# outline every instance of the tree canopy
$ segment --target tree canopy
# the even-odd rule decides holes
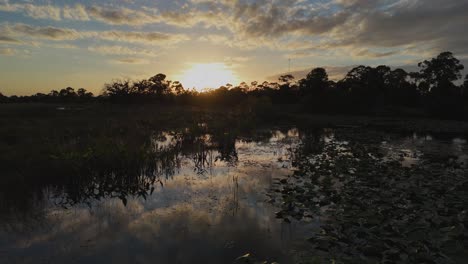
[[[340,80],[330,80],[325,68],[313,68],[304,78],[297,80],[290,74],[286,74],[279,77],[277,82],[243,82],[236,86],[228,84],[213,90],[202,92],[185,89],[180,82],[168,80],[165,74],[159,73],[147,79],[134,81],[129,79],[113,81],[105,84],[102,93],[97,97],[83,88],[76,89],[69,87],[59,90],[53,90],[47,94],[40,93],[30,96],[4,96],[0,94],[0,102],[77,102],[104,101],[126,103],[136,103],[141,102],[152,103],[233,106],[237,105],[245,106],[245,102],[253,102],[258,99],[263,98],[274,104],[295,104],[300,106],[303,111],[331,113],[361,113],[374,114],[387,111],[394,111],[398,108],[410,108],[427,110],[431,115],[452,116],[468,116],[468,74],[465,78],[464,83],[457,82],[461,79],[464,67],[458,59],[450,52],[443,52],[434,58],[418,63],[419,71],[415,72],[407,72],[400,68],[393,69],[385,65],[374,67],[362,65],[353,68]]]

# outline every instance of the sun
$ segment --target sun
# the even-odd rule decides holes
[[[177,79],[181,82],[184,87],[188,89],[194,88],[200,91],[204,89],[217,88],[224,85],[229,84],[236,84],[239,82],[238,78],[234,72],[227,65],[223,63],[210,63],[202,64],[196,63],[198,64],[190,64],[188,68],[179,75]]]

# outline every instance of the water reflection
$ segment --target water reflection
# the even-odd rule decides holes
[[[403,166],[408,167],[415,166],[425,162],[441,162],[466,168],[468,159],[466,155],[468,148],[466,140],[464,139],[447,135],[438,136],[428,135],[419,135],[415,133],[411,136],[404,136],[394,139],[390,142],[385,142],[380,146],[385,153],[387,160],[399,160]]]
[[[285,177],[290,171],[288,154],[292,145],[297,144],[299,140],[297,133],[287,134],[279,132],[258,133],[250,138],[226,133],[214,134],[196,134],[185,131],[156,133],[151,138],[149,144],[142,145],[138,156],[129,156],[126,152],[119,156],[114,156],[116,163],[104,162],[105,166],[87,162],[85,166],[79,166],[64,179],[47,186],[38,185],[34,196],[15,195],[16,200],[29,199],[30,207],[21,209],[15,207],[13,203],[8,204],[8,210],[2,210],[0,238],[0,250],[8,252],[7,262],[35,263],[39,260],[50,263],[60,263],[72,261],[83,263],[97,263],[111,259],[116,263],[138,262],[143,263],[218,263],[229,262],[250,251],[263,260],[290,262],[289,249],[292,243],[304,235],[300,228],[293,229],[273,217],[275,208],[266,202],[265,190],[269,188],[273,178]]]
[[[379,150],[375,154],[400,162],[404,166],[415,166],[432,158],[451,158],[462,165],[467,156],[466,140],[455,139],[448,142],[431,136],[375,134],[365,138],[353,137],[352,131],[315,128],[305,130],[291,129],[261,130],[245,135],[221,132],[208,132],[203,128],[197,133],[186,130],[154,133],[134,151],[130,152],[125,149],[106,155],[76,158],[71,168],[58,167],[52,160],[50,166],[51,176],[42,180],[26,175],[17,183],[24,187],[21,192],[15,189],[8,191],[9,184],[2,184],[0,230],[0,259],[8,263],[69,263],[100,263],[105,262],[122,263],[230,263],[239,256],[249,252],[262,260],[290,263],[295,258],[294,250],[307,247],[305,240],[316,225],[316,221],[294,221],[287,223],[274,217],[279,208],[269,203],[267,193],[274,181],[293,174],[295,155],[319,155],[325,159],[332,153],[327,150],[331,146],[339,150],[340,155],[350,155],[348,150],[352,144],[368,144]],[[321,177],[319,182],[339,194],[340,186],[338,182],[327,183],[327,177]]]

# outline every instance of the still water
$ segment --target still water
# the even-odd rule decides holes
[[[298,221],[293,219],[287,222],[275,216],[279,209],[277,204],[272,202],[271,188],[274,184],[292,174],[294,170],[293,154],[306,138],[314,138],[321,142],[345,141],[335,138],[334,130],[322,129],[303,131],[296,129],[273,129],[246,136],[225,134],[217,137],[209,134],[189,136],[174,132],[155,133],[151,140],[151,152],[157,154],[149,165],[144,164],[142,169],[128,179],[125,172],[111,171],[105,180],[95,177],[85,182],[65,183],[65,187],[55,184],[41,186],[40,191],[33,194],[25,193],[30,206],[5,205],[8,201],[3,202],[0,223],[0,263],[233,263],[238,257],[248,253],[258,261],[293,263],[305,252],[310,251],[310,246],[306,240],[316,232],[320,222],[320,217]],[[420,161],[433,159],[455,162],[465,167],[468,161],[466,140],[460,137],[437,138],[430,135],[386,135],[375,140],[386,159],[400,161],[402,166],[417,166]]]

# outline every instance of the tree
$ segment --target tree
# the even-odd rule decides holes
[[[171,81],[166,80],[166,75],[160,73],[152,77],[147,80],[146,79],[136,82],[133,83],[133,87],[134,93],[137,93],[139,95],[156,95],[159,97],[161,97],[171,92],[172,88]],[[180,86],[179,86],[178,88],[184,88]]]
[[[152,84],[148,87],[151,94],[155,94],[159,96],[165,95],[166,94],[170,92],[170,81],[166,81],[166,75],[161,73],[160,73],[148,79],[151,83]]]
[[[410,74],[404,70],[399,68],[392,71],[390,71],[387,77],[388,86],[388,90],[386,91],[386,95],[392,103],[396,105],[411,106],[417,104],[419,94],[417,90],[415,85],[411,84],[409,81]]]
[[[462,86],[462,92],[464,96],[464,97],[468,98],[468,73],[465,77],[464,82]]]
[[[429,93],[440,96],[453,95],[456,90],[453,82],[461,78],[461,71],[465,68],[458,59],[455,58],[451,52],[442,52],[435,58],[418,63],[418,67],[421,68],[418,74],[413,74],[413,76],[422,81],[420,87],[423,93]]]
[[[329,88],[329,84],[328,75],[325,69],[323,68],[314,68],[316,69],[312,69],[307,75],[306,78],[300,80],[299,83],[299,88],[302,95],[309,94],[313,94],[317,95],[322,94]]]
[[[281,82],[279,83],[288,84],[289,84],[293,82],[294,78],[294,76],[290,74],[285,74],[287,75],[282,75],[277,79]]]
[[[375,68],[361,65],[350,70],[342,81],[340,81],[337,85],[340,91],[350,95],[350,99],[348,99],[354,109],[359,111],[378,110],[388,104],[387,96],[391,88],[390,82],[391,70],[389,66],[381,65]]]
[[[7,102],[8,98],[9,97],[4,96],[1,92],[0,94],[0,103],[4,103]]]
[[[136,94],[136,87],[128,80],[117,80],[113,82],[105,84],[104,87],[103,91],[103,95],[108,97],[117,99],[122,100]]]
[[[180,95],[186,92],[182,84],[178,81],[175,81],[171,83],[171,85],[170,89],[174,94],[179,95]]]
[[[292,103],[295,101],[297,92],[297,85],[295,81],[294,80],[294,76],[290,74],[285,74],[287,75],[283,75],[278,78],[279,82],[277,85],[278,89],[276,92],[277,97],[275,101],[281,103]]]
[[[341,87],[347,90],[346,91],[352,94],[359,94],[368,95],[370,91],[368,91],[372,88],[368,86],[369,80],[369,76],[372,69],[371,67],[360,65],[350,70],[346,75],[342,81]]]
[[[146,95],[151,94],[151,87],[153,83],[151,81],[144,79],[145,80],[138,81],[133,83],[133,86],[136,94],[137,93],[140,95]]]
[[[455,58],[451,52],[443,52],[435,58],[418,63],[420,70],[419,72],[412,75],[418,84],[418,88],[425,96],[423,101],[426,109],[431,115],[446,118],[454,118],[461,117],[461,113],[463,112],[463,101],[461,96],[461,89],[454,84],[455,81],[461,78],[461,71],[465,68],[458,59]]]
[[[92,92],[88,92],[87,90],[83,88],[79,88],[77,92],[77,94],[80,98],[85,99],[89,99],[93,97],[94,96]]]
[[[76,97],[77,95],[75,91],[72,87],[66,87],[68,88],[61,89],[59,92],[59,97],[66,99],[72,99]]]
[[[59,96],[59,92],[55,90],[53,90],[47,95],[50,97],[58,97]]]
[[[462,98],[462,103],[464,106],[465,118],[468,118],[468,74],[467,74],[464,79],[464,81],[461,87]]]
[[[391,68],[385,65],[380,65],[378,66],[372,70],[373,83],[380,92],[386,92],[386,91],[389,87],[391,83],[389,78],[392,73],[392,72]]]

